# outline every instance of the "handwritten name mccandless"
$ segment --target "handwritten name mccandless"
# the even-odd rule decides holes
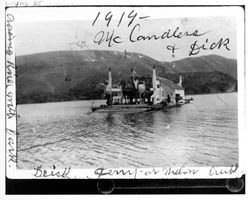
[[[198,30],[190,31],[192,32],[186,31],[180,31],[180,27],[176,27],[174,30],[170,29],[166,31],[159,33],[155,34],[147,35],[140,34],[141,29],[141,25],[140,24],[136,24],[131,30],[131,31],[129,35],[129,42],[135,43],[136,42],[144,41],[157,40],[164,40],[172,38],[179,39],[183,38],[184,37],[199,37],[204,35],[208,33],[209,31],[204,32],[200,33]],[[109,48],[115,44],[119,44],[124,42],[121,35],[117,35],[115,29],[111,30],[113,31],[104,31],[102,30],[97,33],[94,38],[94,43],[96,43],[100,45],[105,42],[107,42]]]

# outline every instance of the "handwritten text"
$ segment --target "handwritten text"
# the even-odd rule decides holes
[[[17,132],[11,129],[6,128],[8,129],[6,129],[7,141],[7,150],[8,148],[7,153],[8,158],[7,161],[9,163],[17,163],[16,148],[16,144],[15,140],[17,133]],[[11,166],[10,164],[9,166]]]
[[[56,169],[56,167],[54,164],[53,167],[51,170],[47,169],[42,169],[42,165],[39,166],[34,168],[35,172],[33,175],[36,177],[41,177],[46,178],[53,177],[60,178],[64,178],[69,179],[69,175],[71,168],[69,167],[67,167],[62,170]]]

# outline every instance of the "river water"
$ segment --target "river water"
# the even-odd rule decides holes
[[[90,108],[93,101],[79,101],[33,104],[17,105],[18,113],[21,117],[17,120],[18,142],[18,168],[27,169],[32,169],[40,165],[51,168],[52,164],[58,167],[64,167],[69,166],[73,168],[122,167],[143,167],[190,166],[229,166],[238,163],[238,135],[237,100],[237,93],[228,93],[226,94],[193,95],[194,101],[181,107],[173,108],[166,111],[159,111],[144,113],[133,113],[135,114],[123,113],[112,114],[104,113],[90,113]],[[95,106],[104,102],[102,101],[95,101]]]

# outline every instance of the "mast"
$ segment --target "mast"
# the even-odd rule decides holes
[[[182,75],[179,76],[179,82],[178,84],[181,88],[182,86]]]
[[[109,73],[108,74],[109,78],[108,85],[110,91],[112,92],[112,77],[111,68],[109,68]]]
[[[156,95],[157,85],[157,80],[155,66],[154,64],[153,69],[152,83],[153,89],[153,104],[156,104],[156,100],[157,94]]]
[[[111,68],[109,68],[109,72],[108,75],[109,77],[108,86],[107,90],[108,89],[110,95],[111,103],[112,105],[112,75]]]

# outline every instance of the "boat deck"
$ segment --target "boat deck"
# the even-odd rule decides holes
[[[164,110],[176,107],[179,107],[190,102],[191,101],[189,101],[182,104],[171,104],[164,106],[161,104],[154,105],[144,104],[123,104],[113,105],[109,107],[105,105],[103,105],[96,107],[92,107],[92,111],[102,113],[109,112],[118,113],[116,112],[128,113],[147,112],[151,111]]]

